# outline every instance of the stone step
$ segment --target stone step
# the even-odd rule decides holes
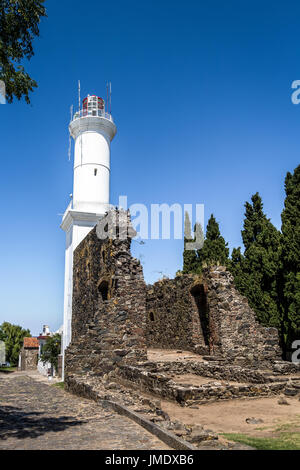
[[[120,374],[123,378],[132,382],[142,390],[146,390],[161,397],[176,401],[183,405],[201,404],[215,401],[239,398],[261,397],[277,395],[283,392],[287,386],[286,382],[276,382],[259,384],[219,382],[214,381],[210,381],[205,377],[201,377],[206,383],[199,385],[177,383],[165,374],[151,372],[137,367],[124,365],[120,367]],[[199,375],[197,379],[199,382]]]

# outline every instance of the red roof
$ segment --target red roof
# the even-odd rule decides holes
[[[39,342],[37,338],[31,337],[25,337],[24,340],[24,348],[39,348]]]

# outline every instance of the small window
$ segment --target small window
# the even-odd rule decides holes
[[[94,176],[97,176],[97,169],[94,169]]]
[[[109,300],[108,299],[108,282],[106,281],[102,281],[98,288],[98,290],[101,296],[103,301]]]
[[[154,320],[154,313],[152,312],[150,312],[149,317],[150,317],[150,321],[153,322]]]

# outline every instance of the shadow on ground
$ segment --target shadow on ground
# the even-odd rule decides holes
[[[62,431],[68,428],[85,424],[86,421],[75,420],[67,416],[53,417],[43,417],[44,413],[38,412],[24,412],[19,408],[8,406],[0,406],[0,441],[6,440],[11,437],[19,439],[30,438],[36,438],[48,432],[57,432]]]

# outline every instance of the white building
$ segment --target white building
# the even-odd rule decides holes
[[[72,301],[73,273],[73,253],[77,246],[97,223],[109,208],[110,196],[110,144],[116,133],[116,128],[111,115],[105,112],[105,104],[103,99],[96,96],[89,96],[82,101],[82,108],[74,116],[69,126],[70,135],[75,140],[73,186],[73,197],[63,216],[61,227],[66,232],[65,265],[64,312],[62,351],[64,356],[64,351],[71,341]]]
[[[38,337],[39,345],[38,358],[37,368],[38,372],[42,375],[48,376],[49,374],[49,370],[51,370],[51,373],[54,373],[53,369],[50,363],[48,361],[47,363],[43,363],[40,359],[40,357],[43,351],[43,348],[46,343],[47,339],[53,335],[53,332],[52,334],[48,325],[43,325],[43,329],[39,336]]]

